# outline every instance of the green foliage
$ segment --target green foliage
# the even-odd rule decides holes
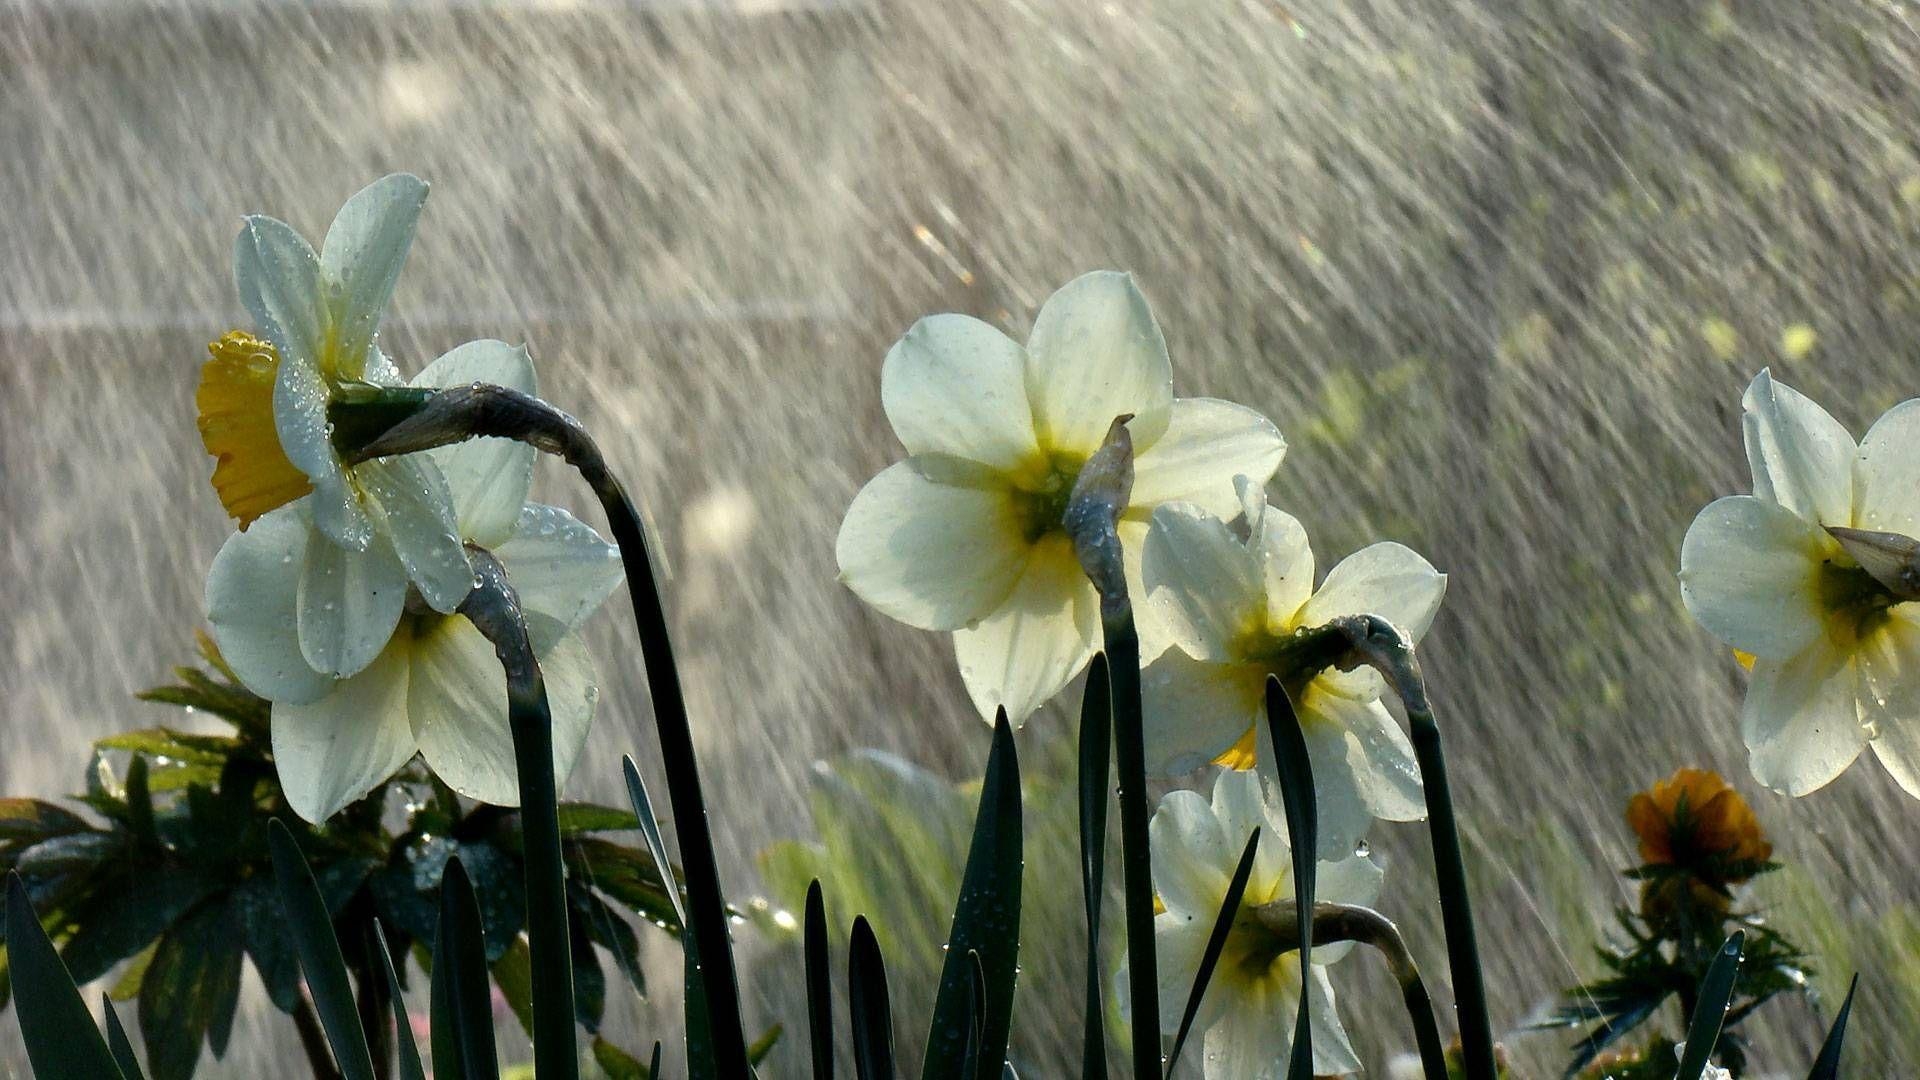
[[[39,799],[0,799],[0,869],[18,871],[27,897],[76,984],[119,972],[110,996],[137,1002],[149,1074],[157,1080],[185,1080],[207,1047],[220,1058],[228,1046],[244,964],[251,962],[275,1008],[290,1014],[303,1007],[296,945],[273,876],[267,826],[284,824],[305,856],[362,1001],[384,1017],[406,982],[404,964],[390,985],[383,954],[402,957],[434,939],[442,874],[456,856],[472,881],[492,979],[523,1024],[531,1017],[526,962],[523,848],[517,811],[467,802],[415,764],[319,829],[293,815],[277,785],[268,733],[269,704],[241,686],[203,638],[204,668],[178,668],[176,682],[140,696],[226,721],[230,734],[190,733],[161,725],[99,739],[78,801],[93,817]],[[597,1034],[607,998],[603,952],[629,984],[643,992],[634,914],[678,937],[680,921],[653,855],[602,835],[636,828],[635,816],[619,808],[567,803],[559,808],[579,1021]],[[0,955],[0,1005],[10,992],[4,955]],[[385,1025],[374,1045],[390,1045]]]

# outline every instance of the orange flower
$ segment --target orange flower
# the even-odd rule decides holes
[[[1683,767],[1670,777],[1633,796],[1627,805],[1626,820],[1638,836],[1641,857],[1647,865],[1674,866],[1714,885],[1731,885],[1747,880],[1771,857],[1772,849],[1748,803],[1715,772]]]

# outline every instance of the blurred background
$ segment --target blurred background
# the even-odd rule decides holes
[[[1021,336],[1050,290],[1091,267],[1131,269],[1151,298],[1175,358],[1177,392],[1243,401],[1274,417],[1291,443],[1271,496],[1307,525],[1323,567],[1374,538],[1408,542],[1452,576],[1426,653],[1469,843],[1497,1026],[1529,1076],[1555,1074],[1570,1034],[1514,1034],[1560,988],[1601,973],[1592,951],[1635,888],[1612,871],[1637,861],[1621,813],[1627,795],[1684,764],[1720,769],[1751,799],[1788,866],[1753,901],[1818,958],[1819,1005],[1781,999],[1752,1024],[1760,1072],[1803,1073],[1851,971],[1863,976],[1848,1064],[1861,1077],[1920,1072],[1920,876],[1910,859],[1920,811],[1868,757],[1826,790],[1795,802],[1752,783],[1736,728],[1743,673],[1681,610],[1674,575],[1680,538],[1699,506],[1749,485],[1738,432],[1738,394],[1760,366],[1813,395],[1858,434],[1884,407],[1920,392],[1920,11],[1899,0],[1134,0],[643,3],[6,3],[0,6],[0,502],[0,791],[48,798],[79,789],[92,738],[178,717],[129,697],[191,659],[205,569],[227,530],[192,421],[204,344],[245,319],[230,285],[230,245],[242,212],[272,212],[317,239],[343,198],[385,171],[412,170],[436,185],[382,340],[406,372],[474,336],[530,341],[548,397],[585,419],[654,520],[730,892],[785,907],[782,839],[819,840],[818,795],[859,748],[884,749],[944,782],[977,779],[988,743],[955,674],[947,638],[890,625],[836,584],[832,538],[857,487],[900,453],[879,407],[884,351],[919,314],[968,311]],[[1014,1058],[1028,1076],[1066,1076],[1077,1059],[1079,920],[1070,810],[1029,856],[1031,912]],[[616,801],[620,752],[652,769],[655,743],[624,600],[591,627],[604,687],[600,719],[568,795]],[[788,1025],[767,1076],[804,1068],[798,952],[770,925],[742,927],[753,1027]],[[1377,826],[1372,847],[1389,872],[1384,900],[1435,981],[1445,972],[1423,828]],[[872,899],[902,1000],[901,1046],[914,1058],[947,913],[915,906]],[[1358,955],[1335,972],[1370,1073],[1410,1044],[1378,965]],[[205,1076],[283,1075],[292,1035],[251,988],[231,1053]],[[650,999],[615,992],[610,1009],[632,1043],[677,1031],[677,954],[658,938]],[[1063,775],[1072,726],[1056,706],[1020,736],[1036,786]],[[548,471],[535,494],[580,507],[570,476]],[[12,1018],[0,1022],[0,1060],[21,1061]],[[898,800],[938,833],[934,798]]]

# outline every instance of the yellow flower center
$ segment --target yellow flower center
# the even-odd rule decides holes
[[[1302,699],[1312,681],[1335,657],[1326,652],[1327,642],[1315,638],[1306,627],[1275,626],[1262,618],[1255,618],[1244,627],[1229,646],[1229,654],[1241,663],[1258,664],[1268,674],[1278,677],[1296,703]],[[1214,764],[1238,771],[1250,770],[1257,765],[1257,736],[1261,722],[1256,722],[1230,747],[1214,759]]]
[[[212,482],[227,512],[237,520],[242,530],[266,513],[308,494],[312,489],[309,479],[288,459],[281,445],[275,422],[273,396],[280,359],[271,344],[236,329],[209,345],[210,359],[205,362],[197,395],[198,425],[207,452],[216,459]]]
[[[1012,497],[1028,543],[1035,543],[1050,532],[1061,531],[1073,488],[1085,463],[1084,459],[1052,454],[1046,461],[1035,460],[1013,477]]]
[[[1820,606],[1825,611],[1829,632],[1838,643],[1850,645],[1868,636],[1887,622],[1889,609],[1900,600],[1866,570],[1837,554],[1821,563],[1816,583],[1816,593]]]

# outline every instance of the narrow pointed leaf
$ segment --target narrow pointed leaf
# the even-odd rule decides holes
[[[1131,609],[1124,605],[1110,614],[1103,599],[1103,626],[1111,687],[1114,753],[1118,779],[1125,923],[1126,924],[1134,1080],[1149,1080],[1161,1074],[1158,971],[1154,924],[1154,892],[1150,854],[1150,813],[1146,792],[1144,730],[1139,672],[1139,640]]]
[[[984,972],[978,953],[971,950],[968,955],[969,970],[965,1040],[963,1050],[961,1076],[974,1077],[979,1075],[984,1035],[984,1021],[986,994]]]
[[[834,1069],[832,994],[828,933],[821,884],[816,878],[809,886],[805,909],[804,940],[806,980],[814,1080],[832,1080]]]
[[[371,1055],[330,915],[315,880],[290,831],[276,818],[269,825],[270,846],[278,890],[311,997],[344,1080],[375,1080]]]
[[[661,831],[645,784],[631,755],[622,758],[623,776],[640,831],[662,879],[666,883],[669,900],[682,927],[686,927],[686,914],[679,888],[671,873],[671,867]]]
[[[1078,771],[1080,847],[1086,929],[1086,993],[1083,1038],[1083,1080],[1106,1080],[1107,1072],[1104,1020],[1104,995],[1099,944],[1109,792],[1110,755],[1112,736],[1111,681],[1105,652],[1098,653],[1089,665],[1080,717]]]
[[[34,1073],[43,1078],[121,1077],[121,1071],[32,908],[18,873],[9,872],[7,888],[7,957],[23,1039]]]
[[[1684,1050],[1675,1080],[1700,1080],[1717,1045],[1740,965],[1745,936],[1744,931],[1736,930],[1726,941],[1710,966],[1700,985],[1694,1014],[1690,1021]]]
[[[399,1072],[401,1080],[425,1080],[423,1063],[412,1033],[411,1024],[383,928],[376,917],[373,927],[372,938],[385,982],[393,1019],[398,1049]]]
[[[1840,1059],[1846,1028],[1858,983],[1857,973],[1850,982],[1849,990],[1831,1026],[1807,1080],[1838,1080]]]
[[[926,1046],[922,1080],[979,1080],[978,1071],[989,1068],[997,1074],[1008,1044],[1018,967],[1023,831],[1019,766],[1011,727],[1003,709],[997,717],[971,844],[948,937],[946,955]],[[985,979],[978,1064],[974,1072],[959,1072],[964,1059],[974,954]]]
[[[648,1074],[649,1080],[661,1080],[662,1076],[663,1043],[656,1041],[652,1053]]]
[[[146,1080],[140,1064],[126,1032],[109,996],[103,994],[102,1002],[106,1023],[106,1030],[109,1049],[125,1080]]]
[[[1276,677],[1269,676],[1266,685],[1266,712],[1281,785],[1282,802],[1291,840],[1296,909],[1299,913],[1302,990],[1294,1028],[1288,1080],[1310,1080],[1312,1075],[1311,1016],[1312,973],[1311,960],[1317,841],[1317,816],[1314,783],[1305,737],[1292,702]]]
[[[448,862],[442,879],[439,921],[435,934],[433,975],[431,985],[432,1052],[435,1076],[461,1080],[498,1080],[498,1067],[493,1035],[488,973],[478,905],[470,881],[457,856]]]
[[[1261,832],[1256,828],[1250,835],[1224,897],[1206,946],[1199,963],[1176,1037],[1166,1062],[1166,1076],[1172,1077],[1182,1049],[1189,1035],[1221,953],[1227,941],[1238,912],[1252,869]]]
[[[849,956],[849,1001],[856,1073],[858,1080],[894,1080],[892,1021],[884,961],[877,941],[865,916],[858,916],[853,924]]]
[[[716,1080],[719,1068],[709,1009],[709,993],[700,957],[698,936],[694,932],[666,851],[663,837],[646,786],[631,756],[624,756],[622,764],[625,783],[643,837],[666,886],[666,891],[682,930],[680,941],[683,953],[683,974],[685,985],[685,1035],[690,1075],[699,1080]]]

